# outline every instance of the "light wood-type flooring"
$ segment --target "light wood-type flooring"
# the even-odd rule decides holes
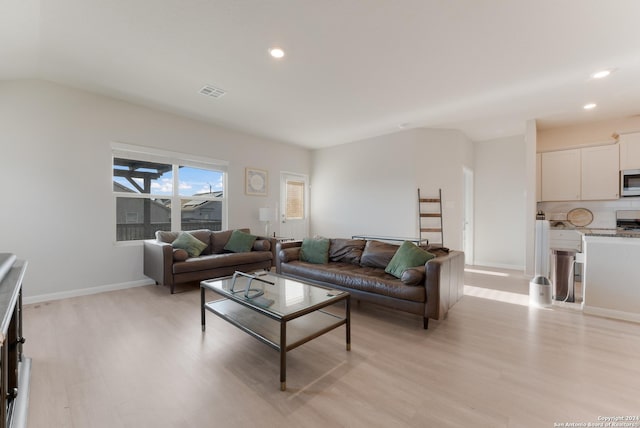
[[[352,305],[352,351],[345,351],[344,328],[339,328],[288,353],[287,391],[280,392],[278,353],[214,315],[207,312],[207,331],[201,332],[198,287],[171,296],[166,287],[150,286],[24,306],[25,354],[33,360],[28,427],[71,427],[78,428],[250,427],[553,427],[561,423],[596,423],[603,417],[640,416],[640,325],[585,315],[571,308],[536,309],[527,306],[528,281],[516,272],[478,268],[466,274],[467,295],[454,307],[446,321],[431,321],[429,330],[422,330],[422,318],[361,303]]]

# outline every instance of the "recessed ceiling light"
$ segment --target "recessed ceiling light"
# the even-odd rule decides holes
[[[582,107],[586,110],[590,110],[593,109],[598,105],[594,103],[589,103],[585,105]]]
[[[269,52],[272,57],[278,59],[283,58],[285,54],[283,50],[281,48],[275,47],[269,49]]]
[[[591,75],[591,78],[596,79],[600,79],[604,78],[608,76],[612,73],[612,70],[610,69],[604,69],[606,70],[601,70],[596,72]]]

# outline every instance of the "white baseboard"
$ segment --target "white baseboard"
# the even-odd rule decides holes
[[[609,318],[640,323],[640,314],[636,313],[626,312],[609,309],[587,306],[583,306],[583,313],[588,314]]]
[[[488,267],[504,269],[522,271],[524,272],[525,268],[524,266],[520,265],[503,264],[499,263],[481,261],[479,260],[475,260],[474,266]]]
[[[154,282],[148,279],[141,280],[122,283],[112,284],[67,291],[23,297],[23,304],[30,304],[76,297],[101,293],[149,285],[155,284]]]

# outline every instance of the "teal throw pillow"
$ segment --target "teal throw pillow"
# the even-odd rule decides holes
[[[196,257],[200,255],[205,248],[209,245],[205,243],[196,238],[192,235],[183,231],[172,243],[173,249],[182,249],[186,251],[190,257]]]
[[[429,260],[436,256],[420,248],[411,242],[405,241],[396,252],[385,269],[386,272],[398,278],[401,278],[404,271],[411,268],[423,265]]]
[[[329,255],[330,239],[320,238],[313,239],[309,238],[305,238],[303,241],[300,252],[300,260],[303,261],[316,264],[324,264],[328,263]]]
[[[257,236],[238,230],[234,230],[231,235],[228,242],[224,247],[224,251],[225,250],[237,253],[247,252],[251,251]]]

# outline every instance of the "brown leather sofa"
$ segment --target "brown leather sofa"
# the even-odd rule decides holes
[[[320,285],[347,291],[356,299],[423,316],[423,328],[427,328],[429,319],[442,320],[446,318],[448,311],[463,295],[464,253],[459,251],[451,251],[440,246],[428,246],[423,248],[437,256],[422,266],[405,271],[400,279],[385,272],[385,268],[400,246],[373,240],[330,239],[329,262],[325,264],[317,264],[301,261],[299,257],[302,241],[276,243],[276,271],[283,275]]]
[[[174,257],[175,251],[171,244],[178,236],[180,232],[156,231],[156,239],[144,240],[144,274],[154,280],[157,284],[169,286],[172,295],[176,284],[198,281],[232,275],[236,270],[245,272],[249,272],[263,269],[270,270],[275,260],[275,238],[259,237],[255,242],[251,251],[235,253],[225,251],[224,248],[231,236],[233,230],[221,231],[214,231],[202,229],[187,232],[208,245],[198,257],[190,257],[183,261],[181,257]],[[249,229],[238,229],[244,232],[250,233]]]

